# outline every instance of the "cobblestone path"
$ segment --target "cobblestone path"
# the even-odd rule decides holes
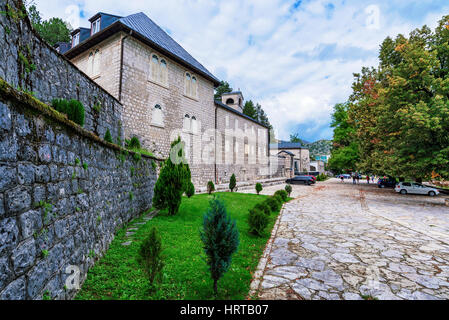
[[[274,234],[266,249],[251,287],[251,296],[257,295],[261,299],[344,299],[348,300],[367,299],[389,300],[398,299],[449,299],[449,209],[443,205],[445,199],[409,196],[402,198],[390,190],[381,190],[363,185],[342,184],[335,179],[308,190],[306,195],[285,205],[280,219],[275,227]]]

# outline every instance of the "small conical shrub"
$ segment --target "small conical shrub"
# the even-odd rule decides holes
[[[255,208],[249,211],[248,221],[249,227],[249,232],[257,236],[262,236],[266,227],[268,226],[269,221],[269,217],[263,212],[257,208]]]
[[[230,179],[229,190],[230,188],[231,192],[233,192],[236,186],[236,178],[235,174],[232,174],[231,178]]]
[[[258,183],[257,183],[255,187],[257,194],[259,195],[260,193],[263,189],[262,184]]]
[[[207,190],[209,194],[212,194],[215,190],[215,186],[213,182],[211,181],[209,181],[207,186]]]
[[[215,296],[218,296],[218,281],[228,270],[231,264],[233,254],[237,251],[239,244],[239,234],[236,226],[236,222],[231,220],[227,213],[226,208],[223,202],[217,199],[210,200],[210,206],[203,219],[203,228],[200,235],[202,241],[207,263],[214,283],[213,286]]]
[[[139,137],[134,136],[134,138],[133,136],[129,142],[128,147],[132,149],[141,149],[141,144],[138,138]]]
[[[142,243],[139,250],[138,262],[142,265],[148,277],[151,287],[155,280],[162,280],[162,270],[164,266],[163,258],[162,253],[162,243],[161,238],[156,228],[154,226],[147,237]]]
[[[286,185],[285,189],[288,194],[288,197],[290,197],[292,192],[292,186],[288,184],[289,185]]]
[[[193,196],[194,196],[195,192],[195,188],[193,183],[191,182],[189,182],[187,187],[186,194],[187,197],[190,198]]]
[[[104,140],[110,143],[112,143],[112,137],[110,132],[108,128],[105,134],[104,139]]]
[[[83,105],[77,100],[71,99],[68,103],[68,107],[67,114],[69,119],[78,124],[81,126],[84,126],[85,116],[85,110]]]

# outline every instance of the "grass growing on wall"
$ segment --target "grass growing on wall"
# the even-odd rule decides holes
[[[194,196],[190,199],[184,197],[179,212],[175,217],[163,212],[138,230],[131,245],[127,247],[121,245],[125,240],[126,227],[119,231],[109,250],[101,260],[89,271],[87,279],[76,299],[81,300],[102,299],[106,300],[115,299],[149,300],[154,299],[213,299],[212,282],[205,258],[199,234],[202,224],[203,216],[209,205],[209,201],[213,196],[203,194]],[[237,220],[237,225],[240,235],[240,245],[238,251],[233,258],[231,268],[219,282],[219,294],[218,299],[245,299],[248,294],[253,273],[256,269],[269,237],[279,212],[271,214],[269,226],[263,236],[259,238],[248,233],[247,212],[257,204],[264,201],[267,197],[248,194],[228,193],[216,193],[225,202],[228,212],[232,218]],[[165,264],[163,282],[155,292],[149,292],[148,281],[143,270],[136,260],[138,248],[153,226],[157,228],[162,237],[163,254],[165,258]],[[141,217],[133,223],[142,221]]]

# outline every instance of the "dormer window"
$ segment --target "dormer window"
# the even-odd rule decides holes
[[[76,33],[76,34],[72,36],[72,47],[74,47],[78,45],[80,41],[80,33]]]
[[[91,35],[93,35],[99,32],[100,30],[100,26],[101,18],[99,18],[92,23]]]

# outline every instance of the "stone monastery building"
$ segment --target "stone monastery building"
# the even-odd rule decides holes
[[[144,147],[157,155],[165,158],[169,156],[171,141],[181,136],[186,145],[186,156],[189,160],[194,184],[199,187],[204,186],[210,180],[218,184],[228,182],[232,174],[236,175],[238,181],[258,180],[270,177],[269,166],[269,128],[242,113],[244,97],[240,91],[223,95],[222,101],[214,101],[214,90],[221,82],[148,17],[142,13],[121,17],[100,12],[90,19],[91,28],[80,28],[72,32],[72,45],[60,45],[57,49],[81,70],[120,101],[123,105],[122,124],[125,137],[137,136]]]

